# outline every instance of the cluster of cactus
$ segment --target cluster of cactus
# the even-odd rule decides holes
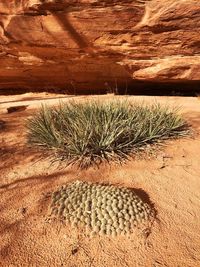
[[[82,226],[92,234],[103,234],[115,236],[121,234],[131,233],[133,229],[149,220],[152,214],[152,210],[148,204],[143,202],[135,193],[132,189],[117,187],[108,185],[94,184],[86,182],[77,181],[70,184],[63,186],[57,191],[52,194],[51,214],[59,216],[66,220],[66,222],[75,227]]]

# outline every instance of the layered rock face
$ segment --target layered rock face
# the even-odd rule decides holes
[[[53,89],[76,93],[92,91],[97,93],[105,91],[116,90],[121,87],[126,88],[137,81],[167,83],[194,82],[200,82],[200,0],[122,0],[28,0],[0,0],[0,90],[9,89],[42,90]]]

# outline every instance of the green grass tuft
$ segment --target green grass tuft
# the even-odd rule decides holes
[[[131,155],[147,144],[154,143],[164,139],[168,139],[174,137],[185,136],[188,132],[188,128],[186,123],[178,114],[177,109],[172,109],[168,107],[157,104],[148,105],[133,103],[132,104],[126,101],[113,101],[103,103],[96,101],[81,103],[71,102],[60,104],[60,107],[51,107],[43,106],[33,117],[29,119],[27,124],[28,132],[28,140],[30,144],[50,149],[54,151],[53,155],[55,159],[59,161],[66,160],[66,164],[77,164],[82,167],[86,167],[94,163],[98,164],[105,160],[121,160],[126,159]]]

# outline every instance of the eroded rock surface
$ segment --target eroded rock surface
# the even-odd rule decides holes
[[[200,7],[199,0],[167,0],[163,1],[157,0],[125,0],[121,1],[111,0],[58,0],[12,0],[8,1],[0,0],[0,86],[1,90],[5,89],[18,88],[30,90],[51,89],[64,89],[68,92],[109,91],[121,86],[125,87],[134,81],[171,82],[200,81]]]

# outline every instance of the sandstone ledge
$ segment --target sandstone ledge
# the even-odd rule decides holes
[[[182,0],[116,1],[112,0],[102,1],[91,0],[51,1],[26,0],[16,1],[6,1],[0,0],[0,89],[19,89],[31,90],[64,89],[68,92],[85,92],[90,91],[97,92],[108,91],[114,88],[140,81],[180,83],[185,82],[200,82],[200,40],[199,36],[200,26],[200,6],[198,0]]]

